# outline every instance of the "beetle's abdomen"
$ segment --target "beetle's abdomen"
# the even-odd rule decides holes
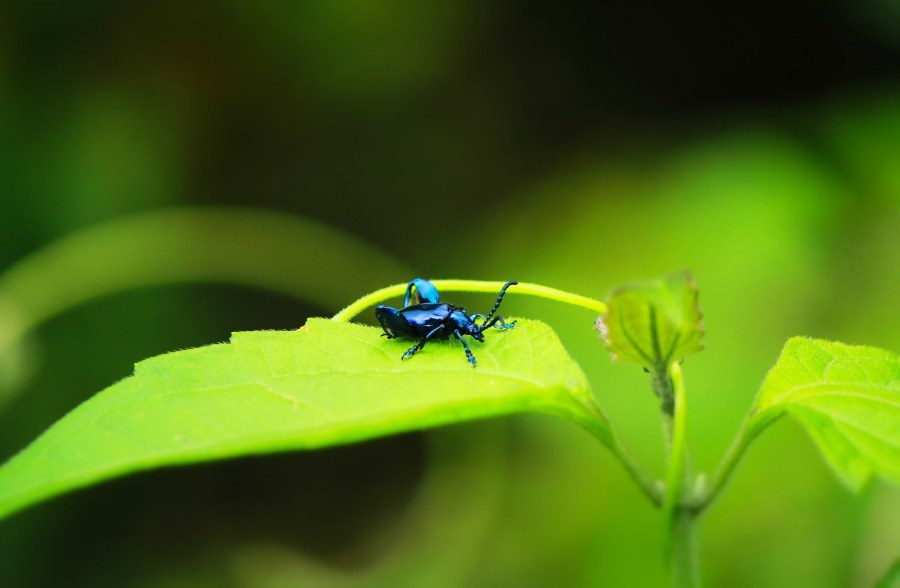
[[[410,336],[409,325],[397,309],[383,305],[379,305],[376,309],[376,317],[386,334],[392,338]]]

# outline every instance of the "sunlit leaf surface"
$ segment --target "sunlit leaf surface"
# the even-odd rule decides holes
[[[802,423],[819,447],[826,459],[849,487],[858,490],[876,473],[900,483],[900,360],[897,355],[881,349],[799,337],[794,337],[787,342],[778,361],[763,383],[749,425],[752,434],[782,414],[790,413]]]
[[[0,469],[0,517],[55,495],[128,473],[163,466],[233,457],[242,455],[329,446],[444,424],[524,411],[549,413],[575,420],[605,441],[609,434],[606,422],[593,403],[584,374],[563,348],[553,331],[542,323],[522,319],[513,331],[488,333],[486,343],[471,345],[480,363],[472,369],[457,341],[431,343],[407,362],[399,359],[411,342],[380,338],[380,329],[313,318],[300,331],[259,331],[233,334],[231,342],[171,353],[138,363],[134,375],[106,389],[71,412]]]

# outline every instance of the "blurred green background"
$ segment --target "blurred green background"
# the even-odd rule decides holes
[[[416,276],[530,280],[600,298],[623,282],[688,267],[700,285],[707,349],[686,362],[690,439],[697,470],[714,469],[786,338],[800,334],[900,350],[900,7],[886,0],[756,3],[380,1],[312,2],[76,2],[7,0],[0,9],[0,458],[10,456],[80,401],[130,373],[134,362],[165,351],[226,340],[232,330],[297,328],[309,316],[329,315],[366,292]],[[0,523],[0,585],[5,587],[584,586],[665,586],[659,520],[613,460],[584,433],[548,418],[518,417],[312,453],[286,454],[146,473],[55,500]],[[869,586],[900,553],[900,491],[878,482],[857,498],[840,486],[799,426],[783,421],[762,436],[701,526],[703,573],[709,586],[824,587]],[[589,375],[601,403],[635,454],[657,474],[662,470],[662,442],[655,401],[639,368],[611,365],[583,311],[510,295],[503,311],[549,321]],[[460,296],[475,307],[491,300]]]

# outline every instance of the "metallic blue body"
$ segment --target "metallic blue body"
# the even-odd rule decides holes
[[[473,354],[462,336],[467,334],[480,342],[484,341],[483,331],[491,327],[506,330],[515,327],[515,322],[507,323],[500,317],[493,317],[501,302],[506,290],[517,282],[509,281],[502,288],[493,307],[488,315],[474,314],[468,315],[465,309],[448,303],[439,303],[439,293],[432,283],[422,278],[417,278],[409,282],[404,298],[404,307],[400,310],[380,304],[376,309],[376,316],[387,338],[410,338],[419,341],[402,355],[402,359],[407,359],[423,348],[429,340],[445,340],[452,336],[456,337],[462,344],[470,364],[474,367],[477,363]],[[484,321],[479,325],[476,321],[480,318]]]

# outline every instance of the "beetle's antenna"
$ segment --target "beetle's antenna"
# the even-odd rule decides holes
[[[510,280],[502,287],[499,293],[496,301],[494,305],[485,319],[484,323],[481,328],[482,331],[487,328],[487,325],[490,320],[499,307],[502,301],[506,291],[509,287],[518,284],[518,281]]]

